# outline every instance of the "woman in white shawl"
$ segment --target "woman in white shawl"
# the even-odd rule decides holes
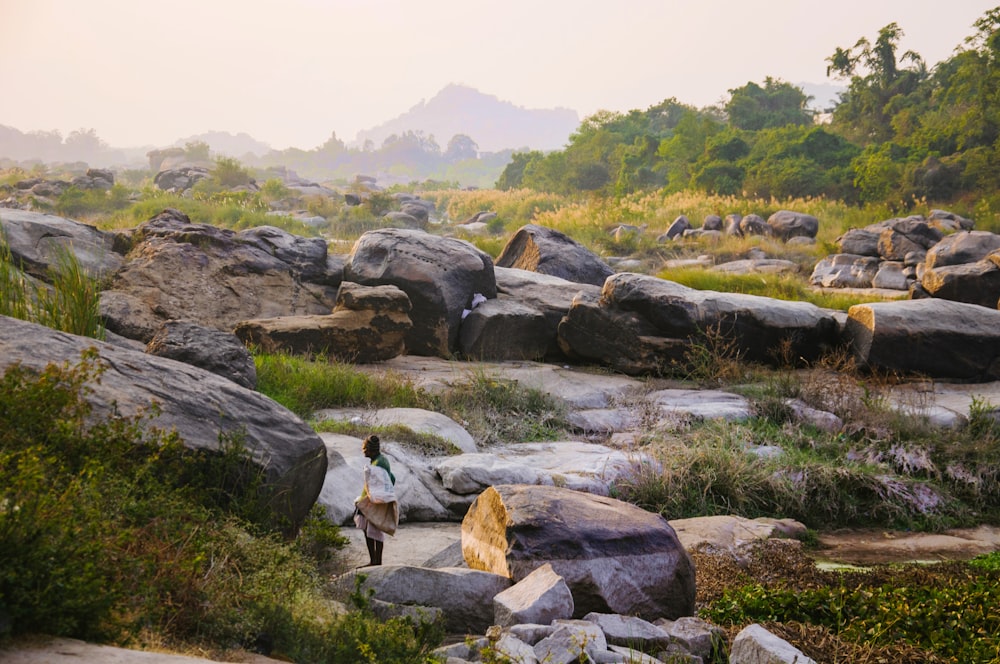
[[[395,478],[391,472],[388,459],[380,453],[380,441],[377,435],[369,435],[363,442],[363,454],[372,461],[364,470],[364,485],[362,493],[355,501],[355,522],[358,528],[363,529],[370,559],[369,566],[381,565],[385,535],[394,535],[399,522],[398,504],[394,490]]]

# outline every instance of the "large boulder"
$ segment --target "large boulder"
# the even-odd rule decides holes
[[[33,369],[42,369],[49,363],[78,362],[85,349],[96,348],[99,360],[105,369],[99,382],[90,383],[86,396],[95,417],[149,415],[148,424],[166,431],[174,429],[188,448],[218,451],[226,437],[236,437],[242,440],[255,463],[264,470],[266,485],[273,497],[274,508],[294,527],[304,519],[319,494],[327,468],[325,448],[321,439],[299,418],[269,398],[240,386],[230,380],[191,365],[90,339],[60,332],[22,321],[0,316],[0,370],[16,362]],[[148,407],[155,402],[159,407],[152,413]]]
[[[685,345],[704,342],[710,335],[717,335],[745,360],[777,365],[788,357],[809,361],[837,343],[838,327],[833,315],[809,303],[784,301],[760,296],[696,290],[676,283],[645,275],[622,273],[609,277],[595,308],[611,312],[618,318],[605,317],[602,335],[606,337],[605,345],[632,346],[621,367],[653,360],[647,371],[654,371],[668,363],[677,361],[678,350],[683,354]],[[586,348],[573,340],[584,336],[581,332],[587,324],[582,318],[600,318],[594,307],[582,302],[574,305],[560,327],[560,335],[576,354],[596,359],[591,344]],[[783,358],[776,355],[780,348]]]
[[[538,272],[575,282],[601,286],[607,277],[614,273],[611,267],[590,251],[566,235],[556,230],[533,224],[529,224],[522,227],[512,236],[496,261],[497,267],[514,268]]]
[[[82,270],[91,277],[100,279],[109,277],[119,270],[123,263],[123,256],[116,252],[115,234],[101,231],[92,226],[61,217],[30,211],[0,208],[0,238],[6,242],[15,264],[28,274],[43,281],[51,282],[51,270],[59,266],[61,253],[67,251],[72,253]]]
[[[153,337],[146,347],[146,352],[160,357],[164,357],[196,366],[226,378],[248,389],[256,390],[257,378],[255,363],[246,346],[233,334],[202,326],[192,321],[176,320],[166,322]]]
[[[514,300],[500,298],[489,300],[473,309],[462,322],[459,337],[459,347],[463,356],[481,361],[490,360],[540,360],[548,353],[550,344],[554,339],[554,335],[550,338],[550,330],[543,312]]]
[[[881,234],[881,229],[859,228],[849,230],[836,239],[840,254],[878,258],[879,238]]]
[[[340,276],[327,273],[328,258],[314,242],[299,242],[278,232],[256,230],[236,232],[203,224],[193,224],[184,213],[169,208],[136,229],[128,262],[116,275],[109,290],[128,295],[130,307],[142,302],[147,312],[162,322],[171,319],[188,319],[230,333],[238,322],[251,319],[284,316],[328,314],[335,305]],[[106,318],[107,328],[125,337],[133,331],[128,318]],[[138,338],[145,343],[150,338]]]
[[[992,309],[996,309],[1000,300],[1000,249],[982,260],[972,263],[961,264],[925,269],[922,274],[920,284],[924,292],[933,297],[949,300],[974,304]]]
[[[992,253],[1000,249],[1000,234],[984,231],[960,231],[946,237],[927,251],[925,264],[928,269],[933,269],[947,266],[974,263],[984,259]]]
[[[600,286],[579,283],[537,272],[514,268],[495,267],[495,275],[499,300],[511,299],[542,313],[545,318],[546,355],[554,355],[560,352],[557,337],[559,323],[569,310],[576,295],[581,292],[590,294],[597,298],[600,292]]]
[[[1000,381],[1000,311],[970,304],[937,299],[913,300],[855,305],[849,309],[844,333],[857,360],[863,365],[874,369],[911,375],[916,374],[932,378],[979,382]]]
[[[819,224],[818,219],[814,216],[804,213],[786,210],[781,210],[771,215],[766,222],[770,229],[771,234],[784,241],[796,237],[816,238],[818,232]]]
[[[414,324],[405,339],[408,352],[417,355],[449,357],[458,349],[459,333],[463,311],[468,310],[476,293],[490,299],[497,297],[493,263],[489,256],[469,243],[457,239],[437,237],[420,231],[400,229],[384,229],[365,233],[354,245],[344,271],[344,279],[364,285],[392,285],[404,291],[412,303],[411,318]]]
[[[409,299],[403,291],[393,286],[363,286],[346,281],[341,284],[336,306],[330,315],[291,316],[243,321],[235,325],[235,334],[247,344],[255,344],[271,352],[280,351],[303,355],[322,354],[348,362],[364,364],[383,361],[405,353],[405,338],[413,326],[409,313],[411,308]]]
[[[488,488],[472,504],[462,523],[462,551],[468,566],[520,581],[543,564],[550,564],[555,572],[565,580],[573,595],[576,618],[594,612],[636,615],[648,620],[664,617],[672,619],[693,614],[695,595],[694,565],[667,521],[661,516],[611,498],[547,486],[501,485]]]
[[[191,188],[198,182],[211,176],[211,172],[208,168],[197,166],[180,166],[159,171],[154,178],[154,186],[162,190],[183,192]]]

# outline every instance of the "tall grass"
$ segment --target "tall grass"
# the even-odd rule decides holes
[[[71,249],[62,247],[57,250],[56,262],[50,271],[52,283],[48,285],[30,280],[16,265],[2,232],[0,232],[0,314],[22,319],[73,334],[101,339],[105,336],[103,320],[99,312],[100,283],[85,272]]]

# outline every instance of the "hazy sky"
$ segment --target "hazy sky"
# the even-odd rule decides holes
[[[905,33],[900,50],[917,50],[931,66],[947,57],[974,31],[972,24],[1000,0],[716,0],[501,0],[167,0],[0,0],[0,123],[26,131],[92,128],[113,147],[161,145],[208,130],[246,132],[276,148],[314,148],[334,133],[349,143],[358,132],[397,116],[450,83],[461,83],[526,108],[570,107],[584,117],[598,110],[644,109],[669,97],[700,107],[724,100],[728,90],[770,76],[794,83],[828,83],[825,60],[838,46],[851,47],[862,35],[873,40],[881,27],[896,21]]]

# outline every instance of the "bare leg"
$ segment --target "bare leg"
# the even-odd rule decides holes
[[[383,541],[374,541],[374,560],[373,565],[382,565],[382,558],[384,543]]]
[[[380,546],[377,550],[377,546],[383,544],[366,536],[365,540],[370,559],[369,566],[380,564],[377,560],[377,555],[376,550],[380,551]]]

